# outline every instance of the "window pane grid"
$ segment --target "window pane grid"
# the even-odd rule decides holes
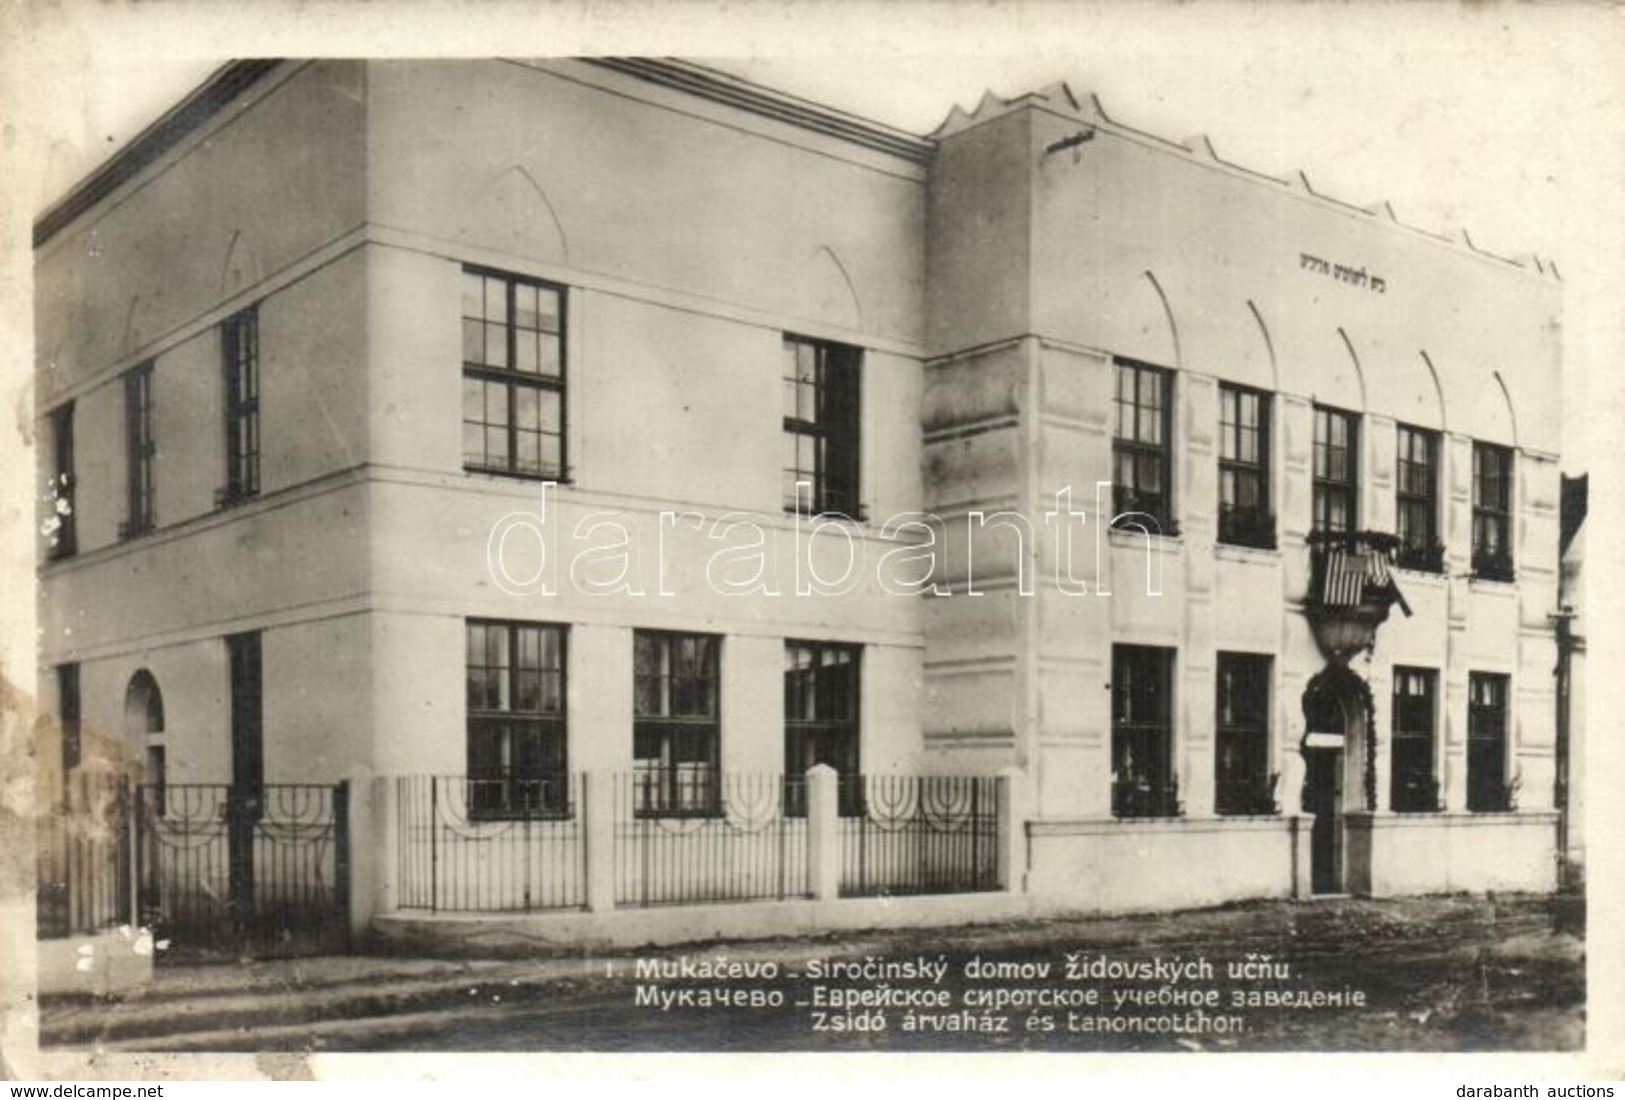
[[[126,520],[121,530],[123,537],[133,537],[151,530],[156,523],[154,465],[156,449],[153,433],[152,382],[154,365],[149,362],[137,367],[125,376],[127,497]]]
[[[565,366],[563,289],[531,279],[465,268],[463,275],[462,315],[463,335],[463,462],[467,469],[539,478],[564,476],[564,404]]]
[[[1509,677],[1501,674],[1471,673],[1469,679],[1468,745],[1467,762],[1467,809],[1474,812],[1505,812],[1512,809],[1512,792],[1506,781],[1507,703]]]
[[[1170,503],[1171,473],[1171,373],[1163,369],[1120,360],[1115,365],[1116,387],[1115,403],[1113,505],[1115,516],[1137,513],[1150,517],[1166,533],[1174,533]]]
[[[566,667],[565,626],[472,620],[467,623],[466,665],[468,724],[468,777],[473,781],[471,809],[483,817],[497,817],[568,813],[567,784],[560,781],[567,772]]]
[[[1152,647],[1114,646],[1112,684],[1113,725],[1112,746],[1112,803],[1115,816],[1172,816],[1180,812],[1171,765],[1173,650]]]
[[[1473,460],[1473,571],[1477,576],[1499,580],[1511,580],[1513,576],[1513,557],[1511,541],[1512,453],[1509,448],[1475,442]]]
[[[1392,765],[1390,803],[1395,812],[1434,812],[1439,809],[1437,780],[1434,771],[1436,673],[1431,670],[1395,668],[1394,673],[1391,718]]]
[[[1318,532],[1350,532],[1356,524],[1357,482],[1357,430],[1354,415],[1317,405],[1314,411],[1312,510],[1312,526]]]
[[[719,811],[719,690],[720,640],[716,635],[638,631],[633,635],[635,812],[641,815],[710,815]]]
[[[812,513],[858,516],[860,351],[850,347],[785,335],[782,346],[783,429],[786,434],[782,475],[782,502],[786,511],[796,511],[804,507],[797,484],[808,484]]]
[[[260,444],[259,421],[259,351],[257,309],[251,306],[225,323],[223,333],[226,373],[227,483],[222,493],[223,503],[229,504],[256,496],[260,489],[259,466]]]

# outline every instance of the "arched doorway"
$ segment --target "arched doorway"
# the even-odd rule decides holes
[[[165,740],[165,719],[162,695],[156,680],[148,670],[142,668],[132,676],[126,691],[123,726],[126,743],[144,756],[144,782],[162,791],[166,778]]]
[[[1306,731],[1300,748],[1306,766],[1301,809],[1313,818],[1310,837],[1310,887],[1312,894],[1334,894],[1348,891],[1350,875],[1345,822],[1348,813],[1369,808],[1374,780],[1369,744],[1370,691],[1364,681],[1342,664],[1327,667],[1310,681],[1302,699]]]

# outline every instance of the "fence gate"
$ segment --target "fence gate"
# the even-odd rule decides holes
[[[158,958],[221,954],[266,956],[343,952],[349,947],[348,786],[341,782],[335,786],[304,784],[147,784],[137,788],[136,868],[140,918],[168,948]]]

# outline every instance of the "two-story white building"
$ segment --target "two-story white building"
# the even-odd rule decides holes
[[[227,66],[36,224],[43,688],[68,727],[63,766],[122,760],[155,785],[325,783],[350,774],[469,776],[486,817],[557,809],[547,777],[596,772],[638,775],[640,814],[705,814],[728,773],[1012,773],[1025,857],[1006,885],[1054,907],[1167,906],[1251,896],[1549,886],[1554,882],[1560,283],[1546,263],[1501,257],[1220,159],[1205,141],[1177,144],[1121,125],[1063,85],[954,114],[930,137],[901,132],[683,62],[611,60],[242,62]]]

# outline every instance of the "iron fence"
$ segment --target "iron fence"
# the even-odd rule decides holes
[[[399,903],[402,907],[446,911],[531,911],[579,908],[585,905],[586,845],[582,818],[584,786],[581,775],[563,775],[522,781],[471,779],[453,776],[404,777],[397,780],[399,847]]]
[[[840,890],[843,896],[901,895],[991,891],[1002,889],[999,825],[1004,788],[999,777],[868,775],[842,781],[860,792],[843,797],[843,815],[849,806],[858,812],[840,817],[841,851]]]
[[[54,810],[36,822],[36,931],[40,939],[64,938],[129,923],[131,915],[131,861],[130,856],[131,786],[124,776],[75,772],[68,775],[62,800]]]
[[[616,905],[639,906],[701,902],[781,899],[806,896],[810,892],[806,854],[806,822],[785,815],[786,779],[781,775],[716,774],[716,796],[708,812],[666,816],[649,810],[659,803],[639,785],[649,782],[648,773],[617,776],[614,783],[614,872]]]
[[[197,951],[266,954],[316,953],[344,948],[348,941],[348,789],[343,782],[335,786],[308,784],[147,784],[137,788],[136,872],[141,920],[170,945],[169,957]]]

